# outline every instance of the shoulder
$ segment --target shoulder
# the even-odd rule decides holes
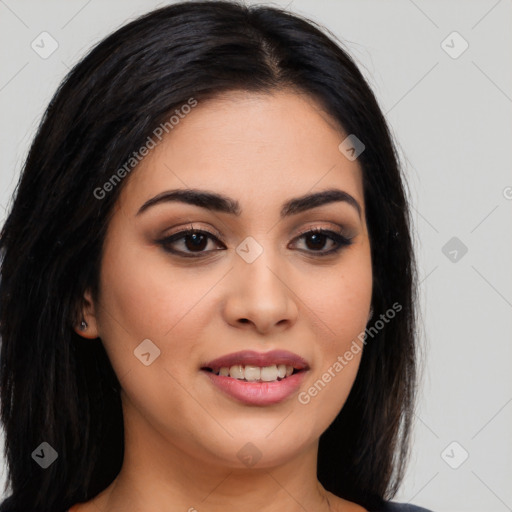
[[[428,509],[407,503],[401,503],[389,501],[386,501],[378,508],[367,509],[356,503],[345,500],[327,491],[333,512],[434,512]]]
[[[378,510],[371,511],[374,512],[433,512],[433,511],[414,505],[407,503],[385,502],[382,507]]]

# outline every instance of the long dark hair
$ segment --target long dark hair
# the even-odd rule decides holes
[[[396,149],[379,105],[359,69],[334,36],[311,21],[276,7],[241,5],[230,1],[180,2],[149,13],[124,26],[98,44],[69,72],[48,106],[26,160],[11,208],[1,233],[0,332],[2,342],[0,355],[1,419],[4,428],[10,497],[0,505],[0,512],[61,512],[74,503],[90,500],[111,483],[121,468],[123,456],[123,422],[119,384],[100,339],[85,342],[72,328],[79,322],[84,291],[89,288],[97,299],[103,239],[124,179],[98,198],[98,187],[102,187],[171,113],[192,98],[199,102],[230,90],[267,92],[288,87],[316,98],[348,134],[354,134],[366,145],[358,160],[363,170],[364,201],[371,245],[374,320],[397,303],[402,307],[396,320],[387,322],[366,345],[355,384],[341,412],[320,439],[318,479],[332,493],[370,508],[394,496],[402,478],[407,457],[416,383],[416,274],[409,209]],[[35,462],[34,451],[45,441],[58,453],[57,461],[45,469]]]

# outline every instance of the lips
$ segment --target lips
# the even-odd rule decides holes
[[[305,359],[294,353],[282,350],[273,350],[264,353],[253,351],[240,351],[222,356],[202,365],[201,369],[204,370],[218,371],[221,367],[230,367],[236,365],[249,365],[261,367],[266,367],[274,365],[280,365],[293,366],[294,370],[300,371],[303,370],[309,370],[309,365]]]
[[[263,353],[252,351],[241,351],[222,356],[202,365],[200,369],[216,389],[220,390],[223,394],[240,403],[255,406],[268,406],[277,404],[286,400],[296,393],[302,384],[310,367],[307,361],[298,355],[288,351],[280,350],[273,350]]]

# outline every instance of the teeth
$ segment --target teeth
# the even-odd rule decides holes
[[[277,380],[278,374],[277,365],[272,365],[274,366],[264,367],[261,370],[261,380],[265,382],[268,382]]]
[[[251,382],[259,381],[264,382],[271,382],[279,380],[289,376],[293,373],[293,366],[281,364],[279,365],[275,365],[263,367],[260,367],[252,365],[236,365],[229,367],[222,367],[213,373],[222,376],[228,376],[240,380],[245,380]]]
[[[234,378],[240,379],[244,379],[245,377],[244,373],[244,369],[242,365],[235,365],[228,369],[226,368],[224,369],[229,371],[229,374],[226,374],[226,376],[230,376]]]
[[[261,369],[260,367],[247,365],[246,367],[245,365],[245,379],[248,381],[256,381],[260,380],[261,374]]]

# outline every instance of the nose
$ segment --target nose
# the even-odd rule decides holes
[[[224,306],[223,313],[227,323],[240,329],[254,330],[261,334],[266,334],[287,329],[297,322],[298,314],[298,308],[296,291],[282,266],[277,265],[276,260],[267,257],[265,252],[251,264],[239,259],[230,273],[227,296]]]

